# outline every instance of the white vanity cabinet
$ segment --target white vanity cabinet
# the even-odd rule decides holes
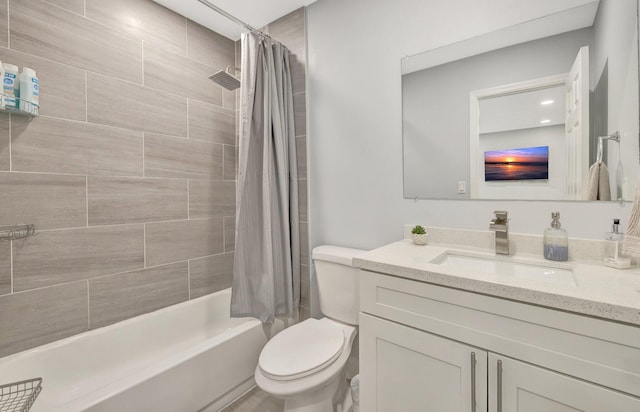
[[[360,355],[360,410],[368,412],[423,411],[446,412],[468,411],[483,412],[551,412],[580,411],[603,412],[640,412],[640,327],[633,326],[431,284],[362,270],[361,276]]]

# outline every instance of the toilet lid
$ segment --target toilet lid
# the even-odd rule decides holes
[[[310,375],[325,368],[335,361],[342,352],[345,339],[343,329],[328,319],[324,318],[319,320],[315,319],[309,319],[288,328],[273,337],[264,347],[259,358],[259,367],[267,377],[277,380],[290,380]]]

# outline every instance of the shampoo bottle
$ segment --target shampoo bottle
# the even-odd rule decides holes
[[[18,107],[17,101],[17,97],[19,97],[19,90],[18,67],[12,64],[4,63],[3,66],[4,71],[3,82],[3,92],[5,104],[6,108],[17,109]]]
[[[626,257],[622,255],[622,243],[625,235],[619,231],[619,219],[614,219],[613,222],[612,232],[608,232],[605,237],[606,241],[605,246],[605,255],[604,264],[608,266],[620,269],[625,269],[630,268],[631,264],[630,258]]]
[[[33,115],[38,115],[39,97],[39,83],[34,70],[25,66],[20,74],[20,110],[27,112]]]
[[[544,255],[545,259],[557,261],[568,261],[568,236],[566,230],[562,229],[559,219],[560,215],[559,212],[552,212],[552,219],[551,226],[544,231]]]

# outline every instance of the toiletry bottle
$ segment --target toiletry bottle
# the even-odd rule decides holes
[[[38,115],[39,97],[39,83],[34,70],[25,66],[20,74],[20,110],[34,115]]]
[[[608,232],[605,237],[606,241],[605,246],[605,256],[604,263],[608,266],[620,269],[625,269],[630,268],[631,264],[630,258],[623,256],[622,251],[622,243],[625,235],[619,231],[619,219],[614,219],[612,232]]]
[[[0,87],[0,110],[4,110],[5,109],[5,105],[4,92],[3,87]],[[4,78],[5,74],[1,60],[0,62],[0,78],[4,83]]]
[[[3,84],[3,91],[5,103],[6,108],[17,109],[18,107],[17,102],[17,98],[19,95],[19,90],[18,67],[12,64],[4,63],[3,66],[4,71]]]
[[[559,219],[560,215],[559,212],[551,212],[552,219],[551,226],[544,231],[544,255],[545,259],[557,261],[568,261],[568,236],[566,230],[562,229]]]

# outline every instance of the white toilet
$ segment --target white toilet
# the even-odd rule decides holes
[[[353,341],[357,334],[359,303],[359,269],[353,267],[352,258],[366,251],[332,246],[319,246],[313,249],[312,256],[316,272],[318,286],[320,309],[325,317],[318,319],[309,319],[288,328],[273,337],[262,350],[255,373],[255,379],[258,386],[272,396],[285,401],[285,412],[329,412],[336,411],[348,389],[344,373],[345,366],[351,352]]]

